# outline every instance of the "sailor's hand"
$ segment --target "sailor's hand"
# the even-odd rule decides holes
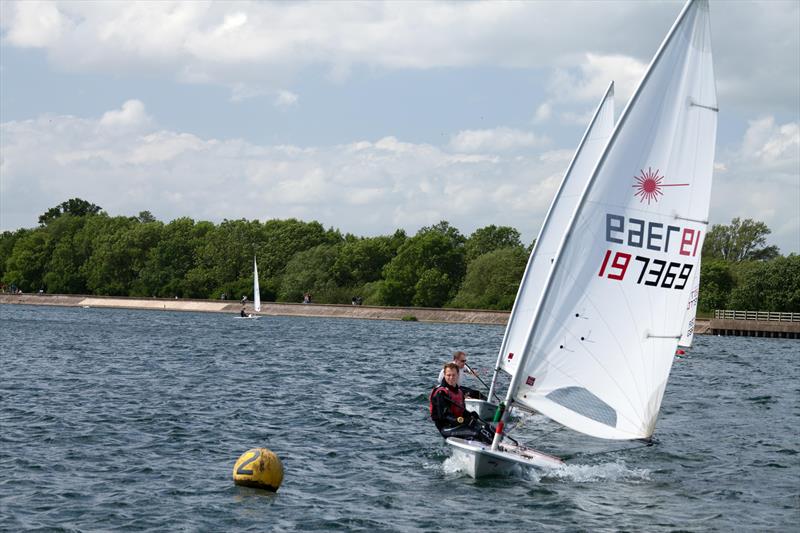
[[[457,419],[457,421],[459,424],[463,424],[464,422],[464,418],[463,416],[459,416]]]

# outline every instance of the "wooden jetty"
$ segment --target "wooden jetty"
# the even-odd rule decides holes
[[[713,335],[770,337],[800,339],[800,313],[767,312],[761,311],[716,310],[710,322],[709,333]]]

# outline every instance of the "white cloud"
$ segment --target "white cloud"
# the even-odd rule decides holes
[[[504,155],[506,148],[520,142],[538,146],[536,138],[506,132],[509,138],[499,140],[492,135],[471,147],[491,152],[479,154],[402,141],[390,136],[378,140],[319,147],[257,145],[236,139],[222,140],[204,139],[192,134],[159,129],[154,125],[109,136],[102,124],[125,122],[121,117],[142,116],[144,109],[134,105],[110,112],[95,120],[64,116],[47,116],[36,120],[2,123],[3,148],[1,205],[3,229],[34,226],[37,215],[68,198],[80,197],[96,203],[114,215],[131,215],[147,208],[164,221],[183,216],[220,221],[224,218],[277,218],[294,216],[321,222],[360,235],[391,233],[400,226],[413,234],[419,227],[446,219],[466,233],[488,224],[512,225],[532,239],[554,191],[566,163],[563,157]]]
[[[119,110],[112,110],[105,113],[100,120],[99,125],[104,128],[134,128],[149,125],[152,119],[146,114],[144,104],[140,101],[135,99],[126,101]]]
[[[458,132],[450,141],[449,146],[453,151],[470,153],[479,152],[503,152],[541,147],[548,144],[549,140],[545,137],[539,136],[533,133],[504,127],[480,130],[467,130]]]
[[[559,68],[556,84],[572,80],[576,85],[561,85],[574,98],[592,101],[599,97],[611,76],[616,80],[620,98],[626,97],[679,11],[679,4],[624,1],[580,4],[549,2],[427,2],[312,3],[239,1],[235,2],[41,2],[5,0],[2,21],[4,45],[45,48],[52,62],[64,69],[97,72],[171,72],[179,80],[224,85],[241,98],[292,87],[290,82],[310,66],[323,66],[335,81],[345,80],[355,66],[385,69],[419,69],[490,66],[512,68]],[[800,76],[798,59],[800,6],[797,2],[739,2],[733,10],[712,2],[712,25],[721,101],[745,107],[768,101],[785,110],[795,108]]]
[[[619,55],[602,55],[587,53],[577,66],[578,73],[564,69],[557,70],[552,77],[549,89],[556,99],[560,100],[596,103],[605,92],[611,81],[615,81],[615,95],[627,100],[646,71],[647,65],[633,58]]]
[[[550,102],[544,102],[537,107],[534,117],[534,122],[538,123],[548,121],[552,114],[552,106]]]
[[[296,105],[298,101],[298,95],[286,90],[282,90],[278,92],[278,93],[274,101],[275,105],[280,108],[287,108]]]
[[[777,124],[773,116],[767,116],[752,121],[738,146],[723,151],[718,158],[722,160],[715,165],[715,180],[712,194],[711,223],[729,224],[733,217],[749,218],[766,223],[773,233],[768,237],[768,243],[778,245],[784,253],[800,251],[800,125],[796,122]]]
[[[15,46],[24,47],[47,47],[58,41],[61,37],[63,21],[61,12],[55,4],[45,1],[27,1],[15,5],[12,11],[6,37],[7,42]]]

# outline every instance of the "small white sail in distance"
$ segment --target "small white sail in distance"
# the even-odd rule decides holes
[[[591,176],[563,236],[525,344],[522,364],[510,384],[508,398],[527,406],[572,429],[596,437],[612,439],[634,439],[652,436],[692,288],[692,277],[699,263],[701,235],[706,231],[716,134],[717,106],[710,40],[708,0],[690,0],[661,46],[622,115],[607,146]]]
[[[261,304],[259,282],[257,265],[256,258],[254,255],[254,309],[257,313],[261,311]]]
[[[614,123],[614,83],[611,82],[586,129],[549,208],[530,256],[511,312],[498,356],[496,367],[513,376],[517,370],[536,306],[540,297],[560,241],[560,228],[566,227],[583,190],[613,131]],[[492,383],[492,392],[497,378],[496,373]]]

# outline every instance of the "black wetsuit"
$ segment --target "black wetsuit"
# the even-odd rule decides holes
[[[443,437],[457,437],[491,443],[494,435],[494,430],[489,424],[483,421],[475,414],[467,410],[463,399],[465,395],[463,389],[458,386],[451,387],[444,380],[431,392],[430,401],[431,417]],[[461,417],[462,421],[457,420]]]

